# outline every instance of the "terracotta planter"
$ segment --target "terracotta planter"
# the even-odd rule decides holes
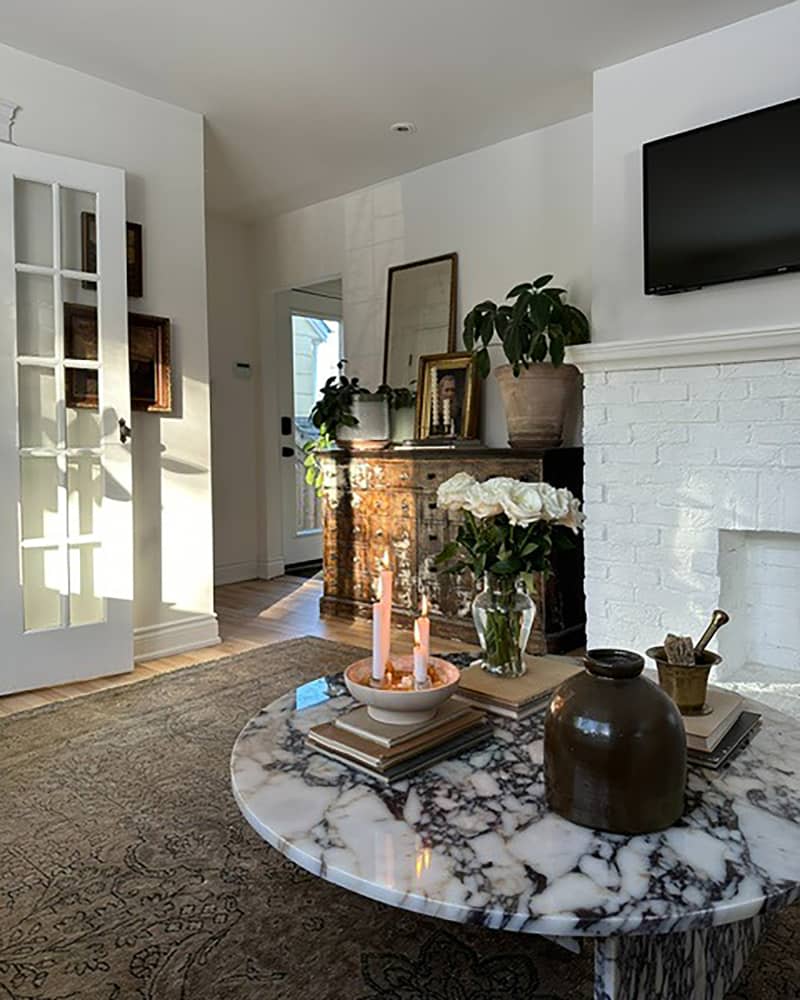
[[[539,450],[548,448],[559,447],[562,443],[565,418],[579,390],[579,372],[575,366],[566,364],[556,367],[549,363],[533,363],[528,369],[523,368],[519,376],[515,378],[510,365],[503,365],[494,370],[500,388],[506,415],[510,447]]]

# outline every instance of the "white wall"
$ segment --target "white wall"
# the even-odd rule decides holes
[[[351,372],[370,384],[380,380],[385,318],[386,273],[391,265],[454,251],[459,255],[458,331],[465,311],[483,298],[502,298],[514,284],[551,270],[576,303],[588,311],[591,285],[591,117],[586,115],[406,174],[374,187],[281,216],[259,228],[259,283],[263,356],[274,356],[274,290],[302,285],[336,274],[342,274],[345,346]],[[263,383],[267,433],[264,450],[260,514],[262,561],[275,572],[281,557],[280,525],[277,518],[278,496],[268,488],[279,467],[275,373],[265,370]],[[483,441],[499,447],[506,444],[505,422],[494,378],[489,378],[484,396]]]
[[[800,275],[763,278],[666,297],[644,296],[643,290],[641,186],[641,147],[644,142],[800,96],[800,61],[797,54],[800,35],[800,3],[794,3],[594,73],[594,230],[592,319],[594,341],[647,338],[674,334],[759,329],[796,325],[800,319]]]
[[[253,578],[258,575],[257,554],[257,475],[254,457],[255,441],[261,434],[258,406],[259,375],[257,329],[257,309],[252,231],[249,226],[209,214],[206,220],[208,297],[209,359],[211,383],[212,475],[214,490],[214,556],[215,580],[217,584]],[[237,368],[237,363],[251,365],[249,370]]]
[[[176,415],[169,417],[140,413],[132,416],[133,436],[135,552],[134,587],[134,621],[137,628],[137,653],[142,654],[216,641],[217,631],[213,616],[209,405],[205,267],[203,123],[200,116],[0,45],[0,95],[22,106],[14,132],[17,144],[126,169],[128,218],[144,226],[144,298],[129,300],[133,311],[166,316],[172,320]]]

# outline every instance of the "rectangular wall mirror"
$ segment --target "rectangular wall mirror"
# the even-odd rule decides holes
[[[449,353],[455,350],[456,333],[457,254],[452,253],[389,268],[383,375],[383,381],[395,388],[408,386],[417,378],[420,355]]]

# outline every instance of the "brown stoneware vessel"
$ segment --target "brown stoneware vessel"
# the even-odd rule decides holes
[[[583,672],[567,680],[554,693],[546,714],[544,740],[544,770],[548,805],[554,812],[580,825],[619,834],[642,834],[661,830],[674,824],[683,813],[686,776],[686,735],[681,715],[672,699],[654,683],[641,675],[645,660],[634,652],[612,649],[588,650]]]

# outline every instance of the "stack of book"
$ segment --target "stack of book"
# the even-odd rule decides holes
[[[520,720],[545,707],[549,702],[553,692],[561,683],[582,670],[581,661],[571,656],[546,656],[526,657],[527,672],[519,678],[498,677],[483,670],[477,662],[463,670],[459,686],[454,697],[458,700],[485,711],[516,720]]]
[[[435,717],[427,722],[405,725],[380,723],[370,717],[365,706],[358,707],[340,716],[333,722],[312,727],[307,736],[307,745],[314,750],[382,781],[387,784],[407,777],[431,765],[484,742],[492,733],[492,727],[483,713],[451,698],[440,707]]]
[[[744,699],[735,692],[710,685],[707,690],[706,704],[712,710],[704,715],[683,717],[686,733],[689,762],[713,769],[717,769],[724,765],[752,734],[758,726],[761,718],[759,714],[744,709]]]

